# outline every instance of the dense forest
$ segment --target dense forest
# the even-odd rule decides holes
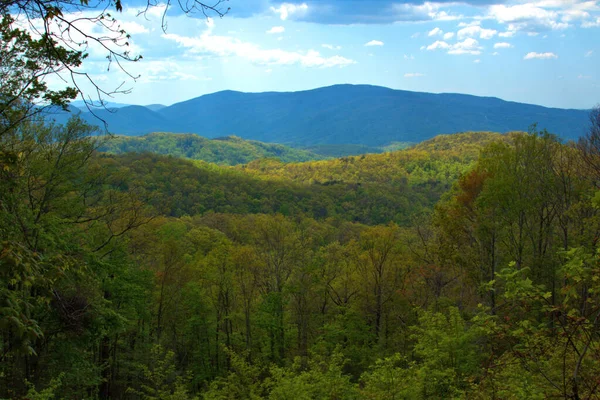
[[[31,121],[6,130],[1,135],[0,251],[0,398],[50,399],[55,398],[228,399],[239,398],[308,399],[549,398],[598,398],[600,369],[598,329],[600,315],[597,246],[600,225],[597,193],[600,126],[597,112],[588,137],[578,144],[564,143],[546,131],[502,135],[482,132],[440,136],[406,150],[301,163],[265,159],[234,167],[149,153],[106,154],[97,150],[111,141],[77,118],[63,126]]]
[[[263,158],[275,158],[283,162],[299,162],[357,155],[388,152],[410,147],[413,144],[406,142],[394,142],[384,147],[373,147],[351,144],[322,144],[295,148],[278,144],[266,143],[250,140],[245,140],[236,136],[209,139],[193,134],[182,134],[155,132],[142,136],[115,136],[109,141],[104,142],[98,150],[114,154],[121,154],[133,152],[143,153],[148,152],[204,161],[224,165],[235,165],[244,164]]]
[[[235,136],[231,136],[214,139],[208,139],[192,134],[179,134],[155,132],[147,135],[138,137],[116,136],[102,145],[98,150],[114,154],[120,154],[134,152],[149,152],[205,161],[223,165],[232,165],[245,164],[253,160],[272,157],[285,162],[298,162],[322,159],[326,156],[309,151],[289,147],[277,144],[272,144],[242,139]]]
[[[130,38],[107,10],[123,11],[121,0],[88,5],[88,1],[7,0],[0,3],[0,398],[39,400],[62,399],[532,399],[589,399],[600,398],[600,108],[593,109],[587,133],[577,142],[565,142],[544,130],[506,133],[476,132],[440,136],[406,149],[304,162],[286,148],[229,138],[229,149],[191,137],[155,135],[153,147],[165,146],[163,154],[123,151],[123,139],[111,137],[75,115],[64,124],[49,124],[41,111],[58,107],[67,111],[71,100],[82,94],[76,79],[93,79],[79,68],[88,55],[65,11],[101,8],[96,17],[81,17],[97,30],[88,39],[106,47],[109,62],[136,61],[123,41]],[[15,8],[28,22],[43,21],[42,32],[32,33],[12,18]],[[46,78],[71,75],[73,86],[57,90],[48,87]],[[186,4],[205,14],[224,16],[216,7],[196,1]],[[292,159],[267,157],[260,149],[288,154]],[[332,156],[342,149],[321,146],[321,155]],[[319,136],[301,125],[292,127]],[[195,152],[206,144],[212,151]],[[112,154],[101,150],[120,148]]]

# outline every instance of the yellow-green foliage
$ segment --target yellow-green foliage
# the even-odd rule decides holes
[[[258,160],[237,168],[255,173],[260,176],[278,177],[304,183],[330,184],[339,182],[368,184],[373,183],[382,184],[406,182],[412,185],[425,184],[429,182],[447,183],[455,181],[459,176],[470,168],[484,146],[492,142],[509,140],[507,136],[488,132],[470,132],[456,135],[442,135],[411,148],[385,153],[346,157],[329,160],[290,164],[286,164],[273,159]]]
[[[233,165],[244,164],[257,159],[275,157],[284,162],[298,162],[325,158],[314,153],[277,144],[264,143],[250,140],[245,140],[235,136],[231,136],[215,139],[209,139],[193,134],[179,134],[158,132],[139,137],[125,136],[118,136],[111,138],[99,149],[112,154],[122,154],[132,152],[148,152],[198,160],[224,165]]]

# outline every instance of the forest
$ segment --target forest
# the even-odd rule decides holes
[[[56,90],[44,78],[60,72],[79,78],[76,71],[87,56],[68,35],[73,27],[63,13],[79,1],[8,0],[0,6],[0,398],[38,400],[65,399],[537,399],[600,399],[600,107],[592,110],[587,131],[578,141],[567,142],[535,125],[526,132],[469,132],[438,136],[408,148],[401,142],[381,153],[337,156],[340,148],[320,147],[319,159],[293,159],[309,153],[235,138],[208,143],[189,136],[153,135],[153,153],[140,141],[128,152],[124,141],[74,116],[64,124],[50,124],[41,111],[53,107],[68,110],[69,102],[81,94],[77,86]],[[37,37],[17,24],[11,13],[16,7],[30,20],[41,19],[47,30]],[[111,27],[107,10],[122,11],[121,0],[110,1],[96,22]],[[99,36],[99,40],[118,44],[125,30],[107,30],[118,36]],[[195,0],[202,12],[218,11]],[[109,54],[134,62],[127,52]],[[62,39],[51,28],[59,25]]]
[[[112,140],[77,118],[63,126],[32,120],[2,132],[1,187],[0,397],[31,399],[193,399],[271,398],[276,399],[581,398],[597,398],[600,374],[598,240],[599,229],[600,113],[595,112],[589,135],[578,143],[565,143],[543,130],[505,134],[478,132],[440,136],[410,148],[393,152],[296,163],[263,158],[235,167],[151,153],[106,154],[97,150]]]

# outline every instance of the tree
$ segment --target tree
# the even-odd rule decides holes
[[[578,146],[581,152],[582,158],[585,163],[595,177],[596,181],[596,186],[600,186],[600,105],[596,105],[590,113],[590,125],[587,134],[579,139]]]
[[[67,102],[75,97],[78,93],[72,87],[61,90],[50,90],[44,80],[48,75],[58,73],[65,68],[75,68],[79,66],[83,58],[81,53],[68,50],[46,35],[35,40],[27,31],[15,27],[16,20],[10,14],[2,13],[0,24],[0,136],[40,111],[36,105],[40,102],[52,105],[66,107]],[[57,48],[53,54],[49,54],[47,48],[53,46]]]
[[[103,105],[105,98],[117,93],[127,93],[129,90],[122,81],[112,88],[100,86],[88,73],[79,68],[92,48],[105,52],[109,68],[114,64],[135,81],[136,77],[127,72],[126,62],[139,61],[143,56],[130,53],[130,35],[125,31],[111,11],[122,12],[124,3],[120,0],[100,0],[94,3],[87,0],[7,0],[0,3],[0,113],[0,127],[12,126],[40,111],[40,106],[64,106],[80,94],[88,106]],[[195,0],[178,3],[179,9],[186,14],[200,13],[204,16],[224,16],[229,9],[225,9],[222,4],[223,0],[210,4]],[[44,79],[50,75],[57,75],[64,81],[66,88],[61,90],[50,90]],[[163,31],[167,28],[167,13],[173,8],[169,0],[164,8],[162,19]],[[148,0],[142,14],[159,4],[153,0]],[[95,91],[93,97],[88,93],[84,93],[84,84],[90,84]],[[14,116],[15,110],[20,111]]]

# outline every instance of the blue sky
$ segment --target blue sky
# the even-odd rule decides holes
[[[110,100],[134,104],[170,104],[220,90],[261,91],[295,91],[342,83],[371,84],[412,91],[465,93],[563,108],[589,108],[600,102],[600,0],[478,1],[451,2],[329,0],[286,2],[274,0],[230,0],[222,5],[231,9],[225,17],[206,19],[202,15],[186,16],[174,9],[168,10],[166,33],[161,29],[160,22],[164,6],[155,7],[141,17],[134,1],[124,2],[128,6],[117,18],[124,29],[131,34],[131,52],[144,55],[142,61],[124,65],[128,72],[140,77],[134,82],[115,66],[108,71],[103,51],[92,48],[83,68],[107,90],[122,83],[133,92]]]

